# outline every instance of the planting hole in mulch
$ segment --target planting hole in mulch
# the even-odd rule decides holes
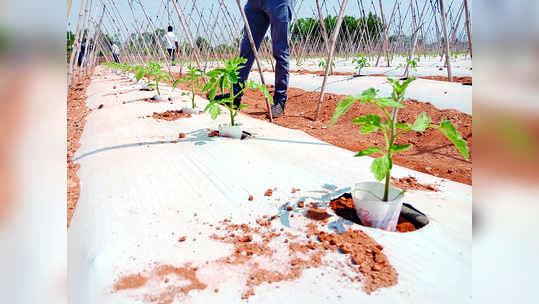
[[[429,221],[426,215],[416,209],[411,205],[404,202],[402,208],[397,226],[397,232],[412,232],[420,229],[427,225]],[[363,226],[357,214],[352,197],[350,193],[346,193],[330,202],[330,207],[338,216]]]
[[[183,110],[170,110],[160,113],[154,112],[153,114],[153,118],[155,119],[159,119],[169,121],[173,121],[177,120],[181,118],[190,118],[191,114],[184,113]]]
[[[220,132],[218,130],[214,130],[209,133],[208,132],[208,137],[217,137],[221,136]],[[246,131],[242,131],[242,135],[240,140],[243,140],[247,138],[252,136],[252,134]]]

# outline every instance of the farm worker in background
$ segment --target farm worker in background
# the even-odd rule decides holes
[[[173,33],[173,28],[172,26],[168,26],[168,31],[165,35],[166,46],[167,48],[168,53],[171,58],[172,61],[176,60],[175,59],[175,53],[179,48],[179,46],[177,38],[174,32]]]
[[[119,56],[120,50],[118,46],[113,42],[112,43],[111,47],[112,53],[112,54],[116,63],[120,63]]]
[[[83,59],[86,49],[86,38],[84,38],[81,44],[81,47],[79,53],[78,62],[78,66],[81,67]]]
[[[287,100],[287,94],[289,78],[289,65],[290,49],[288,40],[289,38],[289,32],[292,16],[292,0],[248,0],[244,9],[255,44],[257,50],[258,50],[270,26],[271,36],[273,47],[273,55],[276,61],[275,68],[275,82],[274,103],[271,108],[272,116],[279,117],[283,115]],[[240,51],[240,57],[247,59],[245,66],[239,70],[239,78],[242,85],[247,80],[255,59],[254,53],[252,50],[249,38],[245,28]],[[241,103],[241,95],[233,101],[238,107]],[[238,83],[234,87],[234,92],[238,92],[242,89]],[[230,96],[218,95],[215,99],[222,99]]]

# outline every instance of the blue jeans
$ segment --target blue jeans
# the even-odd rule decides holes
[[[274,104],[280,104],[284,107],[288,98],[287,93],[289,78],[289,66],[290,48],[288,40],[289,38],[289,28],[291,24],[292,14],[292,0],[249,0],[244,8],[256,48],[258,50],[270,25],[271,27],[271,37],[273,45],[273,55],[275,59],[275,81]],[[241,84],[247,80],[255,59],[251,46],[249,38],[245,28],[243,39],[241,44],[240,57],[247,59],[245,66],[239,70],[239,77]],[[241,89],[237,83],[234,87],[234,92],[239,92]]]
[[[175,59],[175,49],[169,49],[167,48],[168,53],[171,58],[172,61],[176,60]]]

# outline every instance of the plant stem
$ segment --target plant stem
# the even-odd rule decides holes
[[[159,97],[161,94],[160,93],[159,86],[159,82],[156,78],[156,89],[158,93]]]
[[[234,126],[235,125],[234,120],[233,110],[232,101],[231,102],[229,108],[230,115],[231,119],[231,126]]]
[[[194,110],[196,106],[195,103],[195,82],[193,78],[192,83],[192,107]]]

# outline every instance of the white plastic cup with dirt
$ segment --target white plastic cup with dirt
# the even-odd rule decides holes
[[[187,114],[196,115],[201,113],[202,111],[202,110],[198,108],[198,106],[193,109],[192,106],[193,105],[187,105],[182,108],[182,111]]]
[[[163,95],[155,95],[151,98],[154,100],[161,101],[168,101],[169,96],[167,95],[161,94]]]
[[[365,226],[381,229],[394,232],[396,228],[401,211],[403,198],[404,196],[401,190],[390,186],[389,191],[389,197],[388,202],[382,201],[385,187],[385,184],[376,182],[363,182],[355,185],[352,192],[352,196],[358,217]]]
[[[237,139],[241,139],[243,133],[240,126],[232,126],[229,124],[220,124],[219,126],[219,130],[220,136],[233,138]]]

